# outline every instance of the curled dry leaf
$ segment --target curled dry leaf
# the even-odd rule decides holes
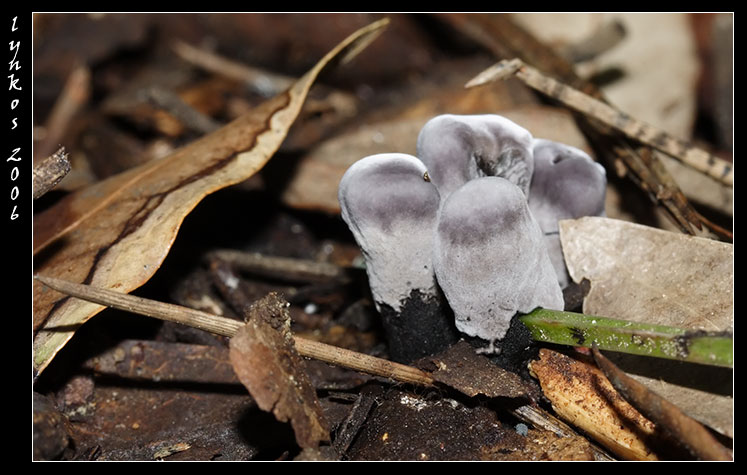
[[[259,407],[265,411],[271,411],[280,422],[290,421],[300,448],[318,448],[320,441],[329,441],[329,427],[314,389],[305,370],[304,361],[295,349],[293,337],[290,331],[290,316],[287,302],[272,292],[254,304],[248,311],[247,324],[240,328],[230,341],[230,360],[239,379],[247,388]]]
[[[324,69],[341,61],[347,61],[377,36],[389,21],[382,20],[359,30],[343,41],[284,93],[272,98],[233,122],[160,160],[152,161],[103,181],[65,199],[36,218],[34,232],[36,271],[42,274],[126,292],[131,291],[146,282],[156,271],[168,253],[183,219],[207,194],[247,179],[264,166],[278,148],[298,114],[312,84]],[[71,299],[34,282],[34,368],[40,373],[80,326],[104,307],[75,299]]]
[[[561,418],[590,434],[594,439],[622,458],[632,460],[656,460],[657,457],[648,446],[647,439],[655,433],[655,426],[619,395],[601,371],[595,366],[548,349],[540,349],[539,360],[530,362],[530,369],[533,375],[538,378],[544,394],[550,401],[555,410]]]

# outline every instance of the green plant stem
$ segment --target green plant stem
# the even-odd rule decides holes
[[[575,313],[539,308],[519,318],[529,329],[534,340],[550,343],[586,347],[596,344],[600,349],[647,356],[671,359],[716,366],[733,367],[733,339],[731,334],[725,332],[713,333],[701,331],[691,331],[672,327],[634,322]]]

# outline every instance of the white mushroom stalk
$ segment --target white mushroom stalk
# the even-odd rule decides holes
[[[529,312],[538,307],[562,310],[564,305],[562,293],[545,247],[543,234],[529,210],[526,199],[520,188],[507,180],[499,177],[485,177],[469,181],[449,196],[442,206],[437,229],[433,260],[438,281],[454,313],[457,327],[463,333],[489,341],[488,353],[497,351],[494,343],[503,339],[515,314]]]
[[[426,177],[426,168],[417,158],[405,154],[392,153],[369,156],[358,161],[347,170],[340,183],[338,194],[343,219],[347,223],[364,255],[371,290],[377,310],[381,313],[392,357],[401,361],[411,360],[443,349],[456,339],[453,317],[437,285],[432,263],[433,245],[440,198],[437,190]]]
[[[561,287],[566,287],[570,280],[565,263],[560,242],[558,221],[564,219],[574,219],[586,216],[605,216],[606,174],[604,168],[581,150],[564,144],[542,139],[535,139],[533,144],[534,172],[529,194],[529,207],[545,236],[545,241]]]

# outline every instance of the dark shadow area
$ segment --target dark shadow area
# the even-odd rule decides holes
[[[295,436],[290,423],[282,423],[275,419],[271,413],[263,411],[256,407],[246,409],[238,421],[238,430],[241,437],[247,444],[257,450],[258,454],[253,460],[267,460],[292,459],[297,453],[289,453],[289,448],[296,448]]]
[[[80,326],[71,339],[57,354],[46,369],[39,375],[33,387],[36,391],[44,394],[61,389],[71,377],[71,368],[81,368],[84,362],[111,349],[123,341],[129,339],[152,339],[162,322],[157,320],[113,309],[107,309]]]
[[[660,358],[655,358],[611,352],[604,352],[606,356],[624,372],[654,379],[715,394],[727,396],[733,395],[733,380],[734,374],[732,369],[671,360]]]

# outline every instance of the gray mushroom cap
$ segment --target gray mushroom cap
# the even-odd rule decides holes
[[[533,148],[534,162],[534,174],[529,194],[529,206],[544,232],[558,231],[558,220],[565,219],[573,219],[585,216],[602,216],[604,212],[606,185],[606,174],[604,168],[581,150],[564,144],[542,139],[535,139]]]
[[[529,207],[543,232],[550,257],[556,270],[561,287],[566,287],[570,280],[565,264],[558,232],[558,221],[564,219],[574,219],[585,216],[605,216],[606,174],[604,168],[581,150],[564,144],[542,139],[535,139],[533,149],[535,167],[529,194]]]
[[[385,304],[396,310],[400,309],[403,302],[415,288],[425,295],[436,295],[437,289],[432,264],[433,241],[440,198],[436,188],[424,178],[426,166],[415,157],[397,152],[370,156],[358,161],[349,168],[340,182],[338,194],[342,217],[351,230],[364,255],[371,289],[377,308],[381,311],[381,304]]]
[[[485,177],[471,180],[450,195],[442,206],[439,217],[434,254],[434,266],[438,281],[455,314],[457,328],[464,333],[494,342],[503,338],[508,330],[512,317],[518,312],[527,313],[537,307],[562,310],[565,303],[546,249],[541,230],[529,210],[526,198],[519,187],[501,177]]]
[[[430,120],[422,129],[417,139],[417,156],[425,163],[432,181],[436,186],[443,200],[469,180],[486,176],[500,176],[517,185],[528,196],[534,165],[532,154],[532,136],[528,131],[502,116],[486,114],[487,115],[441,115]]]

